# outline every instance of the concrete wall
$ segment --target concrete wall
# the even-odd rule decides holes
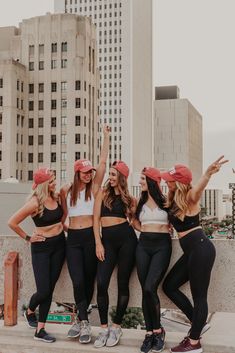
[[[214,240],[217,252],[215,264],[212,274],[208,298],[209,300],[209,312],[220,311],[235,312],[235,278],[234,274],[235,270],[235,240]],[[35,289],[34,281],[31,264],[30,251],[30,245],[16,236],[9,236],[1,235],[0,240],[0,303],[3,303],[3,283],[4,275],[3,270],[4,258],[9,251],[17,250],[20,255],[20,273],[19,278],[20,298],[20,303],[27,303],[31,295]],[[59,281],[58,281],[54,295],[54,300],[61,302],[73,302],[73,293],[71,283],[66,265],[65,265]],[[138,307],[141,306],[141,289],[136,274],[134,270],[130,283],[130,300],[129,305]],[[116,305],[116,294],[117,290],[116,283],[116,274],[114,274],[110,286],[110,305]],[[173,240],[173,254],[170,267],[179,258],[181,251],[178,240]],[[173,308],[172,304],[160,290],[161,306],[167,308]],[[188,284],[183,288],[187,292],[189,291]],[[94,298],[92,302],[97,302]]]

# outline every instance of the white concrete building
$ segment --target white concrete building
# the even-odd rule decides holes
[[[152,62],[152,0],[55,0],[55,12],[75,13],[91,17],[92,22],[96,24],[99,60],[99,68],[101,73],[100,98],[100,110],[101,122],[108,123],[112,129],[110,152],[110,162],[117,159],[123,159],[130,167],[131,171],[137,172],[146,165],[151,165],[153,161],[152,138],[153,83]],[[138,182],[134,176],[133,184]]]
[[[5,179],[12,176],[24,182],[32,180],[33,170],[41,166],[48,166],[56,171],[58,185],[73,177],[73,164],[75,159],[82,158],[88,158],[97,163],[99,144],[98,138],[99,122],[99,72],[97,68],[97,61],[96,30],[90,19],[81,16],[65,14],[47,15],[24,20],[20,23],[19,28],[13,27],[0,28],[0,164],[1,178]]]
[[[224,217],[228,216],[232,216],[232,197],[231,193],[229,194],[223,194],[223,213]]]
[[[157,168],[168,169],[176,164],[185,164],[192,170],[193,176],[193,181],[197,181],[200,177],[202,173],[202,155],[203,149],[202,142],[202,117],[188,99],[181,99],[179,96],[179,90],[177,86],[168,86],[164,87],[156,87],[155,91],[154,114],[154,163]]]
[[[218,218],[218,222],[222,220],[224,216],[224,212],[223,207],[224,207],[223,202],[223,191],[218,189],[205,189],[202,196],[201,201],[201,205],[205,210],[206,216],[210,217],[214,217]]]

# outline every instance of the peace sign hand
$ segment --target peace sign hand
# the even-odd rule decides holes
[[[208,167],[205,174],[210,178],[211,176],[212,175],[218,172],[223,164],[227,163],[229,161],[224,159],[224,156],[222,156],[220,157]]]

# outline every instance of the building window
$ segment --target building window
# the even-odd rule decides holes
[[[43,100],[39,100],[38,103],[38,110],[43,110],[44,108],[44,101]]]
[[[28,123],[28,127],[30,128],[34,128],[34,122],[33,118],[29,118]]]
[[[51,127],[56,127],[56,117],[52,117],[51,120]]]
[[[43,163],[43,153],[39,152],[41,153],[38,153],[38,161],[39,163]]]
[[[55,100],[51,100],[51,109],[53,110],[57,108],[57,101]]]
[[[67,83],[68,82],[65,81],[61,82],[61,91],[67,91]]]
[[[34,140],[34,136],[30,135],[29,137],[28,135],[28,145],[33,145]]]
[[[61,160],[62,162],[66,162],[67,160],[67,153],[65,152],[61,152]]]
[[[2,113],[0,113],[0,125],[2,125]]]
[[[17,89],[19,92],[19,84],[20,84],[18,79],[17,82]]]
[[[44,61],[39,61],[39,70],[44,70]]]
[[[52,43],[51,46],[51,51],[52,53],[56,53],[57,51],[57,43]]]
[[[34,55],[34,45],[29,45],[29,55]]]
[[[80,90],[81,88],[81,81],[80,80],[76,80],[75,83],[75,90]]]
[[[63,108],[67,108],[67,99],[61,99],[61,107]]]
[[[67,59],[62,59],[61,62],[61,68],[67,68]]]
[[[0,96],[0,106],[3,106],[3,96]]]
[[[55,145],[56,143],[56,135],[51,135],[51,145]]]
[[[34,101],[29,101],[29,111],[33,111],[34,109]]]
[[[29,71],[34,71],[34,62],[29,62]]]
[[[51,82],[51,92],[56,92],[57,90],[57,83],[55,82]]]
[[[61,137],[61,142],[62,144],[66,144],[67,142],[67,135],[66,134],[62,134]]]
[[[76,134],[75,135],[75,144],[80,144],[81,139],[80,138],[80,133]]]
[[[3,88],[3,80],[4,79],[0,78],[0,88]]]
[[[41,116],[38,120],[38,126],[39,128],[43,128],[44,124],[44,120]]]
[[[38,135],[38,145],[43,145],[43,135]]]
[[[29,153],[28,156],[28,163],[33,163],[33,153]]]
[[[55,60],[51,60],[51,69],[56,69],[57,65],[57,61]]]
[[[44,54],[44,44],[39,44],[39,54]]]
[[[63,126],[67,125],[67,117],[66,116],[62,116],[61,119],[61,125]]]
[[[33,171],[29,170],[28,173],[28,181],[32,181],[33,179]]]
[[[81,158],[81,153],[79,152],[75,152],[75,160],[77,160]]]
[[[81,99],[79,98],[75,98],[75,108],[80,108],[81,106]]]
[[[66,170],[61,170],[61,179],[65,180],[67,175],[66,172]]]
[[[52,164],[54,162],[56,162],[56,154],[57,153],[53,152],[51,154],[51,160]]]
[[[75,116],[75,126],[80,126],[81,124],[81,117],[79,116]]]
[[[63,52],[67,52],[67,42],[62,42],[61,45],[61,51]]]
[[[34,84],[29,84],[29,94],[35,93],[34,92]]]
[[[2,132],[0,132],[0,143],[2,143]]]

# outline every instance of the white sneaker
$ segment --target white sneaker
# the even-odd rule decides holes
[[[69,330],[67,334],[67,337],[70,338],[74,338],[79,337],[81,329],[81,327],[80,322],[76,320],[72,326]]]
[[[79,340],[80,343],[85,343],[85,344],[90,342],[91,340],[91,327],[88,321],[87,320],[83,320],[82,322],[81,320],[80,326],[81,328]]]
[[[100,348],[105,346],[108,338],[109,336],[109,328],[104,328],[106,329],[102,329],[99,333],[94,343],[94,347],[96,348]]]
[[[107,347],[111,347],[117,345],[119,341],[121,336],[122,336],[122,332],[121,327],[111,327],[109,332],[109,336],[107,340],[106,345]]]

